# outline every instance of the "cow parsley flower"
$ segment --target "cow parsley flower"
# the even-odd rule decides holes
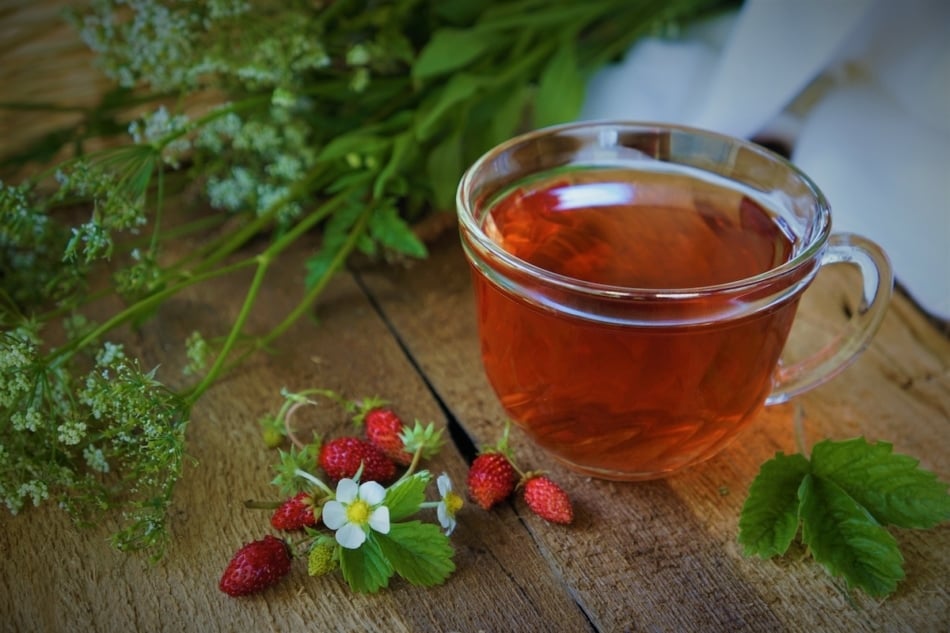
[[[370,529],[387,535],[390,530],[390,517],[389,508],[383,504],[385,490],[379,483],[370,481],[360,484],[351,479],[343,478],[337,485],[336,498],[327,502],[323,508],[322,517],[325,525],[335,532],[336,541],[343,547],[349,549],[358,549],[366,540]]]

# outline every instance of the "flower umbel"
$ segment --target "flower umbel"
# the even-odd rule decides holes
[[[324,504],[322,516],[325,525],[335,532],[336,541],[343,547],[349,549],[358,549],[366,540],[369,529],[384,534],[388,534],[390,530],[390,519],[389,508],[383,504],[386,492],[384,488],[376,482],[366,482],[359,485],[355,480],[344,478],[337,484],[336,498]]]
[[[453,491],[452,482],[446,473],[442,473],[437,479],[437,486],[441,499],[437,506],[437,517],[440,524],[445,531],[446,536],[451,535],[457,524],[455,516],[464,503],[462,497]]]

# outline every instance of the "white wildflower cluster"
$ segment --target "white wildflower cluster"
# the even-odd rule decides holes
[[[32,189],[28,184],[12,185],[0,181],[0,270],[3,276],[4,292],[15,301],[30,302],[42,296],[42,289],[52,287],[51,280],[66,273],[57,265],[63,254],[55,245],[57,241],[57,228],[45,211],[31,200]]]
[[[165,90],[194,85],[196,78],[192,73],[191,59],[194,54],[194,33],[205,26],[206,19],[187,4],[173,7],[150,0],[94,0],[90,11],[81,17],[72,18],[79,25],[82,38],[91,49],[98,53],[106,73],[124,87],[134,87],[145,78],[157,90]],[[118,15],[131,15],[131,19],[120,21]]]
[[[210,120],[199,128],[195,142],[196,146],[208,151],[211,155],[217,155],[223,152],[235,137],[239,134],[242,124],[241,117],[230,111]],[[226,103],[218,107],[224,110],[228,109],[231,105]]]
[[[12,409],[29,394],[32,388],[32,380],[33,368],[37,361],[37,343],[36,332],[25,327],[21,326],[8,331],[0,332],[0,401],[0,406],[4,409]],[[24,429],[33,422],[21,411],[15,411],[23,417],[22,421],[10,420],[15,424],[20,424]]]
[[[166,107],[162,105],[152,113],[145,115],[142,119],[133,121],[129,126],[129,133],[136,144],[150,143],[161,151],[162,160],[172,168],[178,168],[183,158],[191,150],[191,142],[184,133],[189,123],[189,118],[183,114],[170,115]]]
[[[157,289],[161,282],[162,270],[152,252],[143,252],[138,249],[133,249],[130,253],[131,263],[117,270],[113,276],[116,291],[127,299],[134,299],[149,294]]]
[[[102,449],[88,444],[83,450],[83,456],[88,466],[94,471],[102,473],[108,473],[110,469],[108,462]]]
[[[194,331],[188,337],[186,341],[186,354],[188,362],[183,370],[184,375],[188,376],[200,374],[207,365],[212,353],[211,347],[199,331]]]
[[[299,202],[291,199],[291,186],[302,179],[316,162],[317,155],[312,142],[312,131],[302,118],[289,116],[288,108],[272,105],[268,119],[243,121],[235,115],[222,117],[197,137],[195,146],[211,151],[229,142],[234,163],[227,169],[208,178],[207,191],[210,202],[214,207],[236,212],[250,210],[259,215],[278,209],[277,222],[288,223],[303,212]],[[295,99],[287,96],[288,103],[296,103]]]
[[[55,172],[59,188],[52,198],[53,203],[64,201],[74,202],[79,200],[91,203],[92,212],[89,221],[73,227],[63,255],[67,261],[88,263],[98,259],[111,257],[113,247],[113,233],[120,232],[138,233],[147,223],[146,204],[146,192],[158,156],[156,147],[133,145],[106,151],[86,159],[73,160]]]

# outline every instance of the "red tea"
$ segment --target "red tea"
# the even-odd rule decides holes
[[[770,212],[740,192],[682,174],[621,170],[579,170],[532,183],[501,198],[482,219],[485,233],[513,257],[561,277],[559,283],[547,287],[529,274],[474,274],[485,372],[508,413],[537,442],[568,464],[598,476],[638,479],[637,473],[654,478],[712,455],[758,412],[771,387],[771,376],[789,331],[797,301],[768,306],[738,319],[704,318],[704,313],[722,314],[736,298],[713,296],[697,289],[754,277],[790,260],[794,242]],[[621,287],[651,290],[659,298],[663,290],[695,289],[671,309],[662,301],[650,302],[651,291],[632,299]],[[597,285],[593,293],[573,292],[568,279]],[[649,321],[638,317],[652,311]]]

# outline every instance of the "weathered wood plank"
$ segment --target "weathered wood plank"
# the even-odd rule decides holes
[[[372,596],[351,593],[339,575],[314,579],[307,576],[305,561],[297,560],[291,577],[265,593],[243,599],[232,599],[217,590],[217,581],[236,547],[271,531],[267,512],[244,509],[244,499],[276,499],[277,489],[269,484],[276,457],[259,441],[258,418],[279,408],[281,388],[327,387],[355,397],[377,395],[389,398],[405,415],[446,424],[441,411],[383,323],[349,276],[340,276],[327,291],[317,313],[318,324],[302,322],[279,342],[277,354],[254,358],[207,393],[194,409],[188,435],[188,449],[194,458],[177,490],[172,521],[173,539],[167,560],[152,568],[139,558],[117,553],[106,543],[108,524],[77,532],[55,507],[34,508],[18,516],[0,515],[0,631],[262,631],[269,630],[398,631],[549,630],[551,622],[563,623],[568,630],[589,631],[590,625],[512,509],[490,514],[469,512],[453,536],[458,570],[447,585],[429,590],[416,588],[396,578],[389,589]],[[195,328],[210,336],[222,333],[240,305],[247,278],[235,278],[200,287],[171,302],[160,315],[129,340],[131,352],[140,352],[147,363],[161,363],[160,378],[176,382],[182,359],[181,341]],[[256,330],[276,321],[294,304],[303,278],[300,257],[276,269],[250,327]],[[330,434],[351,430],[345,414],[329,409],[318,413],[309,409],[298,417],[303,428]],[[430,465],[434,472],[447,471],[460,486],[467,466],[450,443]]]
[[[766,410],[758,423],[712,461],[661,482],[625,484],[596,481],[568,473],[550,461],[518,433],[516,449],[529,466],[548,468],[566,486],[580,507],[576,524],[568,529],[549,526],[531,516],[519,502],[513,505],[550,561],[601,630],[805,631],[826,630],[871,631],[941,631],[950,620],[950,600],[945,578],[950,577],[950,525],[926,532],[900,531],[897,535],[905,554],[908,577],[896,595],[879,603],[858,593],[850,600],[831,578],[800,549],[776,562],[743,558],[735,541],[738,516],[748,486],[762,463],[777,451],[796,452],[794,419],[800,409],[806,442],[861,435],[893,442],[896,450],[911,453],[947,480],[950,343],[906,302],[897,296],[875,342],[860,360],[830,383],[784,405]],[[395,269],[362,271],[361,278],[437,392],[477,442],[489,442],[498,434],[504,415],[481,372],[473,304],[467,268],[454,236],[448,236],[434,249],[430,259],[406,272]],[[824,317],[839,297],[820,288],[802,307],[803,318],[823,329],[833,327],[837,313]],[[796,333],[791,351],[808,348],[812,341]],[[822,273],[834,287],[836,273]]]

